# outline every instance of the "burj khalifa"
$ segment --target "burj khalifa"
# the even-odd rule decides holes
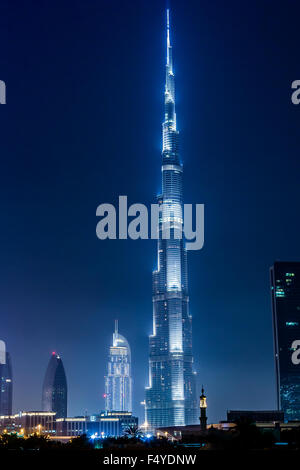
[[[179,153],[179,134],[176,123],[175,98],[175,84],[170,36],[170,11],[167,9],[167,36],[166,73],[164,99],[164,112],[162,154],[162,193],[158,198],[159,211],[157,253],[157,268],[153,273],[153,332],[149,339],[150,346],[149,363],[149,385],[146,389],[145,410],[146,423],[152,428],[167,426],[180,426],[197,423],[196,375],[193,366],[192,343],[192,318],[189,312],[188,279],[187,270],[187,256],[183,231],[183,207],[182,184],[183,168]]]

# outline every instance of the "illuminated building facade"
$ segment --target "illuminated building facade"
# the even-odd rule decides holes
[[[4,341],[0,341],[0,415],[12,415],[12,400],[13,388],[12,369],[10,355],[6,350],[6,346]]]
[[[300,420],[300,262],[275,262],[270,271],[271,279],[271,291],[273,322],[275,360],[278,409],[284,411],[285,421]]]
[[[138,427],[138,418],[134,416],[133,417],[131,412],[106,412],[101,414],[99,418],[100,428],[100,434],[104,434],[106,436],[114,436],[116,437],[124,435],[125,430],[129,427]]]
[[[105,378],[105,410],[109,412],[114,411],[123,411],[132,412],[132,389],[131,366],[131,352],[129,344],[125,337],[119,334],[118,329],[118,323],[116,320],[115,325],[115,331],[113,334],[113,343],[109,351],[109,357],[107,374]]]
[[[66,418],[60,418],[56,419],[56,436],[78,436],[83,434],[92,435],[96,437],[118,437],[124,435],[124,431],[130,426],[138,426],[138,418],[133,416],[131,412],[102,412],[101,414],[82,417]]]
[[[193,368],[192,343],[192,318],[189,312],[188,279],[187,274],[187,258],[184,240],[182,236],[183,220],[182,177],[183,169],[179,154],[178,143],[179,134],[176,124],[175,99],[175,88],[170,31],[169,10],[167,10],[167,51],[165,93],[165,104],[163,128],[162,167],[162,195],[158,197],[159,211],[158,234],[158,247],[157,270],[153,272],[153,333],[150,337],[149,380],[149,385],[146,390],[145,409],[146,424],[153,428],[164,426],[180,426],[197,423],[198,417],[198,411],[196,393],[196,377]]]
[[[8,416],[0,416],[0,433],[4,432],[4,431],[21,434],[21,435],[40,434],[55,434],[55,412],[29,411],[22,411],[14,415]]]
[[[54,352],[53,352],[48,365],[44,380],[42,394],[42,407],[43,411],[55,412],[57,418],[67,417],[67,383],[65,371],[61,357]]]

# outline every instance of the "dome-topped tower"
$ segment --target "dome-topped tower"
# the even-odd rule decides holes
[[[132,389],[131,366],[131,351],[127,339],[118,332],[118,322],[116,319],[115,324],[115,330],[113,334],[113,341],[109,351],[108,370],[105,379],[105,411],[132,411]]]

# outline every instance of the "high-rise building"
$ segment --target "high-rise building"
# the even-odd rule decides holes
[[[5,342],[1,340],[0,343],[0,415],[12,415],[12,395],[13,391],[12,370],[11,361],[9,353],[6,351],[6,347]]]
[[[123,411],[132,412],[132,389],[131,366],[131,352],[129,344],[125,337],[119,334],[118,329],[118,321],[116,321],[113,336],[112,346],[110,346],[109,353],[108,367],[107,374],[105,378],[105,411]]]
[[[167,44],[166,75],[164,99],[165,106],[164,111],[162,157],[162,195],[158,197],[159,210],[157,268],[153,273],[153,333],[150,337],[149,380],[149,385],[146,389],[145,409],[146,415],[146,423],[153,428],[164,426],[179,426],[197,423],[198,417],[196,386],[196,377],[193,368],[192,341],[192,318],[189,312],[188,279],[187,272],[187,258],[185,244],[182,234],[183,222],[183,209],[182,180],[183,168],[179,154],[178,141],[179,133],[176,125],[174,73],[172,55],[172,47],[170,41],[170,27],[169,10],[167,10]]]
[[[57,353],[53,352],[48,365],[44,380],[42,394],[42,407],[43,411],[56,412],[56,418],[62,418],[67,417],[67,383],[65,371],[61,357]]]
[[[275,364],[276,374],[277,398],[278,409],[284,411],[285,420],[300,420],[300,262],[275,262],[270,270],[274,341]]]

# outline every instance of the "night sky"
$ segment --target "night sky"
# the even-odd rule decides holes
[[[165,0],[36,0],[18,1],[2,0],[0,7],[0,77],[7,85],[7,105],[0,107],[1,142],[0,201],[1,222],[0,243],[0,337],[5,340],[12,357],[14,377],[14,411],[40,409],[43,377],[52,351],[57,351],[63,359],[69,387],[69,416],[99,412],[104,406],[104,374],[115,318],[119,318],[119,329],[132,345],[135,414],[143,415],[144,388],[148,380],[148,337],[152,329],[151,273],[156,266],[156,245],[155,241],[99,240],[96,236],[96,208],[101,202],[117,203],[118,195],[127,195],[129,204],[139,202],[150,205],[160,191],[161,131],[163,104],[165,49]],[[205,244],[203,249],[189,254],[190,307],[193,318],[194,356],[200,385],[204,384],[208,399],[208,422],[226,419],[226,409],[274,409],[275,401],[272,326],[269,289],[269,267],[276,260],[300,260],[299,231],[300,107],[291,103],[291,82],[300,78],[299,43],[299,2],[290,0],[202,0],[172,1],[172,33],[177,93],[177,114],[184,168],[184,202],[205,204]]]

